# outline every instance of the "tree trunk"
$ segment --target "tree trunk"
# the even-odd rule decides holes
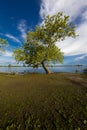
[[[44,69],[46,73],[47,74],[51,74],[52,73],[45,65],[44,61],[40,64],[42,64],[42,66]]]

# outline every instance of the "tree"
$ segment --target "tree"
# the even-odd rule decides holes
[[[52,61],[57,62],[57,61],[62,63],[63,61],[63,53],[55,44],[58,40],[58,42],[65,39],[67,37],[71,37],[75,38],[76,37],[75,30],[75,26],[70,22],[69,21],[69,16],[64,15],[62,12],[60,12],[55,15],[51,16],[48,15],[45,19],[42,25],[36,27],[34,31],[29,31],[26,38],[26,42],[24,43],[23,47],[16,50],[14,50],[14,54],[15,58],[17,61],[21,61],[26,62],[24,63],[34,66],[32,67],[37,67],[41,64],[47,74],[51,73],[47,67],[46,68],[46,63]]]
[[[1,38],[0,39],[0,52],[4,51],[5,47],[7,43],[7,41]]]
[[[11,67],[13,66],[10,64],[8,64],[9,69]]]

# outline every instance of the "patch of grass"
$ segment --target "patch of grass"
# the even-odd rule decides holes
[[[49,75],[41,74],[36,74],[20,75],[0,74],[0,130],[87,130],[87,88],[85,83],[82,83],[85,81],[86,83],[87,79],[87,78],[82,75],[78,74],[66,74],[68,73],[63,74],[64,73],[60,74],[53,74]]]

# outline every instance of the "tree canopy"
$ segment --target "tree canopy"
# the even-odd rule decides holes
[[[0,51],[4,51],[5,47],[7,43],[8,42],[4,39],[0,38]]]
[[[14,50],[14,55],[16,60],[19,61],[25,62],[26,64],[31,65],[34,67],[38,67],[39,65],[43,65],[42,66],[46,72],[46,73],[50,73],[50,72],[46,66],[46,63],[51,61],[58,62],[62,63],[63,61],[63,52],[61,52],[60,48],[57,47],[55,43],[61,41],[62,39],[62,41],[67,37],[71,37],[75,38],[76,36],[75,30],[75,26],[70,22],[69,21],[69,16],[64,15],[62,12],[58,12],[56,15],[50,16],[49,15],[45,18],[43,23],[39,26],[36,26],[35,30],[33,31],[29,31],[27,34],[26,41],[23,46],[24,47]]]

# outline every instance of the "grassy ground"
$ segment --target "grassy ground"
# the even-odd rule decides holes
[[[54,74],[48,75],[42,74],[44,75],[40,74],[18,75],[14,75],[0,74],[0,130],[87,130],[87,76],[82,75],[78,74],[59,74]]]

